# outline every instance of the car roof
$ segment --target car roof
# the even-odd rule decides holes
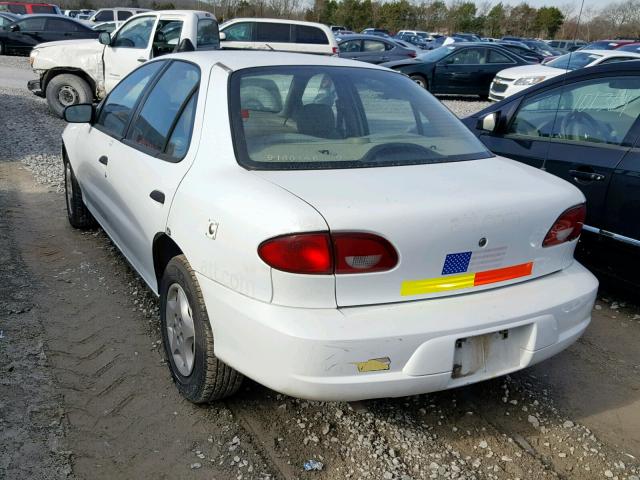
[[[344,59],[336,56],[316,55],[276,51],[254,50],[206,50],[173,54],[162,56],[159,60],[172,58],[188,61],[196,64],[205,70],[212,68],[215,64],[220,64],[230,70],[235,71],[255,67],[284,66],[326,66],[363,68],[390,71],[386,68],[360,61]]]

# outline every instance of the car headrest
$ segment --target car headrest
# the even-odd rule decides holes
[[[333,111],[330,106],[325,104],[314,103],[305,105],[301,108],[297,117],[297,128],[299,133],[316,137],[325,138],[330,138],[335,130],[335,119]]]

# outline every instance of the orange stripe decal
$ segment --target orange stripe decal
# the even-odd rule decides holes
[[[475,273],[474,286],[477,286],[500,282],[530,275],[532,272],[533,262],[526,263],[508,267]]]

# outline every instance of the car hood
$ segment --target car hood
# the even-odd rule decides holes
[[[497,76],[510,79],[517,79],[527,77],[542,76],[549,78],[564,74],[568,70],[550,67],[542,65],[536,64],[534,65],[528,65],[510,68],[500,71]]]
[[[93,38],[91,39],[86,39],[66,40],[47,42],[39,44],[36,48],[39,49],[54,47],[63,47],[73,49],[82,49],[84,52],[88,49],[93,49],[101,51],[104,49],[104,45],[100,44],[97,38]]]

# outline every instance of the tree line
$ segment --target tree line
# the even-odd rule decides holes
[[[499,38],[505,35],[541,38],[578,38],[587,41],[606,38],[640,38],[640,0],[625,0],[615,1],[599,7],[587,7],[580,11],[580,0],[575,0],[562,4],[551,2],[552,6],[534,7],[524,1],[517,6],[495,1],[441,0],[313,0],[313,4],[300,0],[63,0],[60,8],[96,8],[113,6],[161,9],[197,9],[211,11],[221,21],[237,17],[268,17],[302,19],[333,25],[342,25],[357,32],[367,27],[382,27],[394,32],[403,29],[415,29],[443,33],[470,32],[486,37]]]

